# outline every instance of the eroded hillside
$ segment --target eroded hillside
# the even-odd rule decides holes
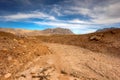
[[[101,32],[91,33],[92,34],[79,35],[60,35],[44,36],[37,36],[37,38],[45,42],[56,43],[71,45],[79,46],[80,47],[91,50],[92,51],[106,53],[111,55],[118,56],[120,57],[120,53],[119,55],[120,49],[120,29],[112,29],[114,30],[110,30]]]
[[[23,37],[19,37],[9,33],[1,32],[0,33],[0,80],[5,80],[2,78],[6,78],[7,79],[10,75],[14,75],[18,72],[24,69],[25,68],[23,68],[25,64],[38,57],[42,55],[50,54],[48,47],[43,45],[41,42],[39,42],[36,40],[32,38]]]

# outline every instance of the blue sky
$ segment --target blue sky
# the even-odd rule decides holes
[[[5,28],[20,28],[34,30],[41,30],[49,28],[57,28],[55,27],[67,28],[71,30],[75,33],[79,34],[90,33],[95,31],[98,29],[114,27],[120,27],[120,0],[0,0],[0,27]]]

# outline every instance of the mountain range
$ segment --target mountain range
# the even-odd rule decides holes
[[[74,34],[71,30],[63,28],[55,28],[51,29],[39,30],[30,30],[20,29],[16,29],[4,28],[0,28],[0,31],[11,33],[17,35],[22,35],[31,36],[44,35],[52,35],[56,34],[63,35]]]

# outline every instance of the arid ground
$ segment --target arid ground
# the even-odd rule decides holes
[[[0,80],[120,80],[120,29],[113,29],[115,30],[111,30],[82,35],[73,35],[75,34],[69,35],[52,35],[42,36],[44,35],[38,36],[20,36],[5,32],[0,31]]]

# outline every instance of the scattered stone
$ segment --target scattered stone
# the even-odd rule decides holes
[[[98,41],[102,38],[99,36],[95,35],[93,37],[92,35],[89,39],[92,41],[95,40],[93,41]]]
[[[12,74],[10,73],[6,73],[8,74],[4,74],[6,75],[4,76],[6,79],[10,77]]]
[[[23,74],[20,76],[25,78],[26,76]]]
[[[21,44],[24,44],[24,40],[19,40],[20,45]]]
[[[13,39],[13,41],[17,42],[17,39]]]
[[[8,56],[8,59],[9,61],[13,59],[12,58],[11,56]]]
[[[68,75],[66,74],[68,73],[63,70],[61,70],[61,74]]]
[[[9,50],[7,48],[3,48],[2,50],[3,52],[7,52]]]
[[[13,47],[14,50],[16,47]]]

